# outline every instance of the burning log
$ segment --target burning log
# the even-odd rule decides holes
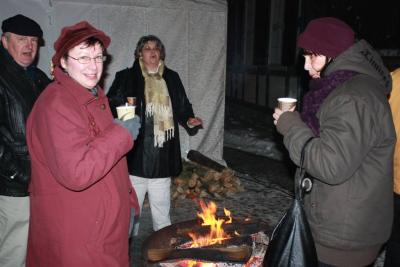
[[[256,224],[246,219],[242,220],[233,220],[230,211],[224,208],[225,217],[217,217],[217,205],[211,201],[208,204],[200,199],[199,204],[202,211],[197,213],[199,219],[170,225],[152,234],[144,243],[142,249],[142,254],[147,262],[154,262],[167,261],[173,265],[170,266],[192,266],[195,264],[205,262],[243,262],[246,266],[249,262],[254,266],[261,266],[266,250],[268,243],[268,238],[265,233],[266,228],[266,224],[256,222]],[[246,234],[248,235],[239,234],[238,231]]]
[[[154,262],[159,261],[170,259],[182,259],[184,258],[197,260],[218,261],[224,261],[247,262],[250,257],[252,252],[250,247],[246,245],[241,246],[218,248],[191,248],[183,249],[173,248],[169,248],[149,249],[147,252],[147,259]]]
[[[241,237],[251,235],[249,234],[255,233],[261,231],[265,231],[269,233],[271,231],[270,226],[265,223],[261,222],[249,222],[249,223],[242,221],[235,222],[234,220],[232,224],[224,224],[223,228],[226,233],[231,236]],[[196,232],[200,234],[206,233],[210,231],[210,226],[203,226],[199,224],[195,224],[189,228],[177,228],[176,233],[179,237],[186,236],[191,232]],[[227,245],[235,245],[230,243]],[[227,239],[228,242],[231,239]]]
[[[216,244],[205,246],[200,247],[201,248],[216,249],[221,248],[232,247],[245,246],[243,245],[251,246],[251,245],[253,241],[251,235],[246,235],[248,236],[236,236],[222,240],[221,241],[221,242]],[[182,244],[176,247],[179,248],[183,249],[187,248],[194,248],[192,247],[188,247],[188,244],[193,244],[191,241],[186,238],[181,237],[183,238],[177,239]],[[198,248],[200,248],[199,247],[195,247]]]

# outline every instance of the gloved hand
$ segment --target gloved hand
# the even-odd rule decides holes
[[[134,117],[134,118],[123,121],[122,121],[118,119],[114,119],[114,122],[122,126],[128,130],[131,134],[134,140],[136,139],[139,132],[139,130],[141,126],[140,122],[140,118],[137,116]]]

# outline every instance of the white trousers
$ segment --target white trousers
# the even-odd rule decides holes
[[[0,267],[24,267],[26,258],[30,209],[29,197],[18,197],[0,196]]]
[[[141,213],[146,193],[148,194],[148,197],[152,216],[153,230],[156,231],[167,226],[171,225],[170,214],[170,193],[171,179],[170,177],[164,178],[144,178],[130,175],[130,179],[135,190],[137,195]],[[135,222],[134,231],[134,235],[138,235],[139,226],[139,222]]]

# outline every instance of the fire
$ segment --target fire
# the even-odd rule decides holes
[[[215,263],[199,262],[192,260],[187,260],[183,262],[180,266],[185,267],[213,267],[217,265]]]
[[[192,242],[191,247],[200,247],[212,245],[217,244],[221,244],[223,240],[230,238],[231,236],[226,233],[225,232],[222,226],[225,224],[229,224],[232,223],[232,219],[230,211],[224,208],[224,212],[227,219],[219,218],[216,217],[217,205],[212,201],[207,205],[204,201],[200,200],[199,202],[202,212],[197,214],[200,219],[202,219],[202,226],[209,226],[210,230],[208,234],[202,236],[192,232],[187,234],[192,238]]]

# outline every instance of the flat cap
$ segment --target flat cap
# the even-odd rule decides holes
[[[32,36],[42,38],[43,34],[43,32],[39,24],[33,20],[23,15],[19,14],[4,20],[1,27],[3,33],[8,32],[9,32],[20,35],[27,36]]]
[[[100,40],[104,47],[104,49],[108,47],[111,41],[110,37],[108,36],[102,31],[94,27],[86,21],[82,21],[70,26],[64,27],[61,31],[60,35],[54,44],[55,53],[52,59],[54,66],[60,65],[60,60],[70,49],[86,40],[91,37],[94,37]]]

